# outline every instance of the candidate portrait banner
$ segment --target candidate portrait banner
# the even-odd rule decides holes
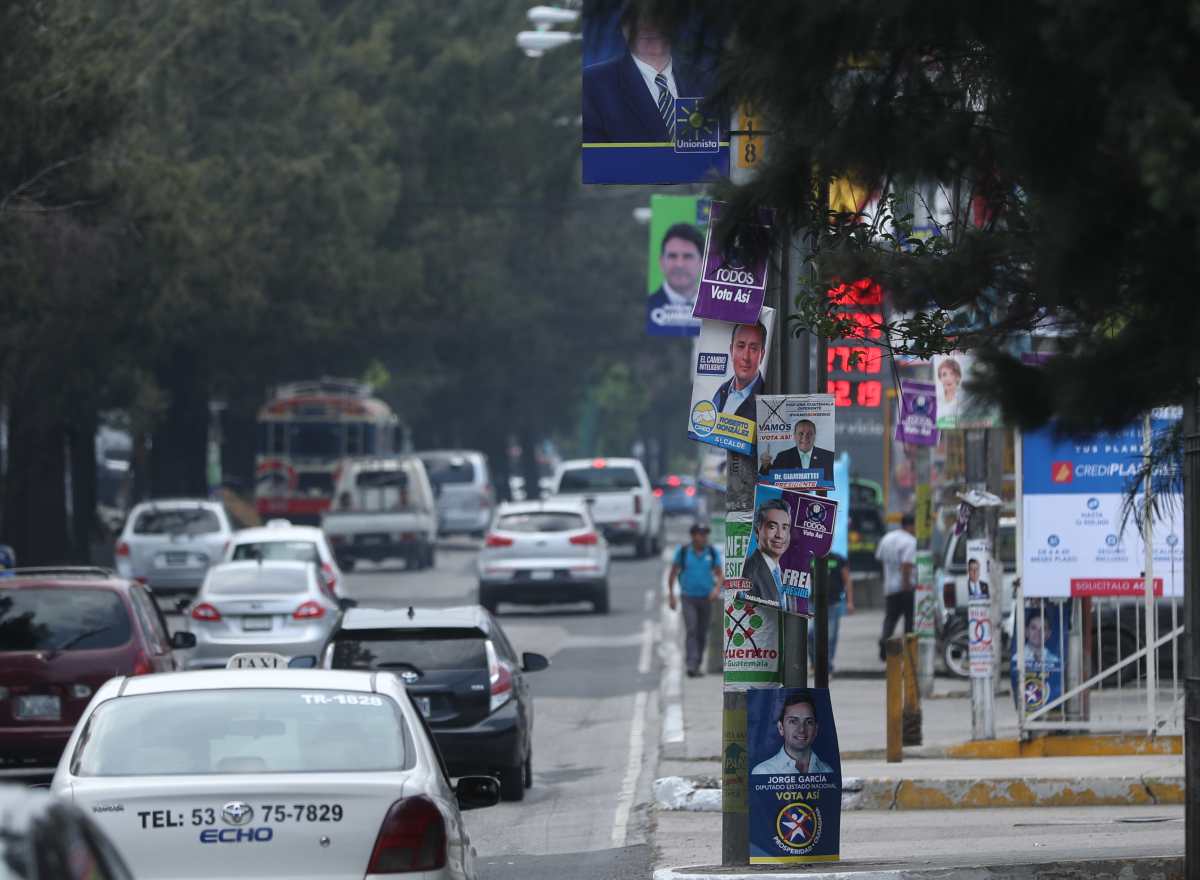
[[[1018,640],[1014,635],[1011,641],[1010,674],[1014,700],[1019,694],[1024,703],[1024,711],[1028,713],[1039,709],[1062,695],[1067,655],[1067,637],[1070,599],[1063,602],[1027,602],[1025,607],[1024,680],[1019,683]]]
[[[738,596],[752,603],[777,608],[787,613],[811,617],[811,576],[813,559],[827,556],[832,546],[838,504],[833,500],[759,483],[755,488],[755,517],[741,577],[750,583]]]
[[[938,442],[937,399],[935,385],[931,383],[902,380],[899,402],[899,414],[896,425],[895,438],[906,444],[922,446],[936,446]]]
[[[972,397],[965,388],[965,384],[970,380],[975,361],[974,355],[959,351],[954,351],[946,355],[934,355],[933,361],[936,395],[936,424],[939,429],[972,429],[999,427],[999,415],[994,407],[990,407]]]
[[[692,316],[702,268],[704,231],[707,226],[711,200],[705,197],[690,195],[679,196],[653,194],[650,199],[651,213],[649,237],[645,324],[647,335],[665,337],[698,336],[702,322]]]
[[[746,712],[749,773],[749,860],[751,864],[780,864],[837,861],[840,856],[840,824],[842,779],[839,747],[828,688],[761,688],[748,691]]]
[[[701,279],[693,313],[696,318],[706,318],[737,323],[754,322],[757,318],[765,300],[773,213],[768,209],[760,209],[757,223],[747,222],[735,227],[725,243],[713,239],[722,214],[729,208],[725,203],[713,202],[709,217]]]
[[[582,183],[617,184],[672,184],[706,182],[729,176],[729,134],[724,120],[728,115],[706,98],[713,90],[724,36],[698,14],[684,21],[668,16],[656,21],[640,4],[611,5],[604,9],[588,3],[582,22]],[[654,39],[638,40],[639,31],[655,31]]]
[[[757,395],[757,449],[760,480],[783,488],[807,490],[831,490],[835,488],[835,397],[830,394],[806,394],[802,395]]]
[[[763,390],[775,314],[775,309],[763,307],[757,322],[741,324],[704,320],[694,353],[691,404],[688,419],[688,438],[748,456],[753,455],[756,436],[756,395]]]

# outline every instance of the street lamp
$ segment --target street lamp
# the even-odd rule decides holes
[[[579,10],[547,6],[537,6],[528,10],[527,17],[537,30],[519,32],[516,37],[517,46],[529,57],[540,57],[547,51],[555,49],[582,38],[580,34],[567,31],[557,31],[552,29],[557,25],[570,26],[579,19]]]

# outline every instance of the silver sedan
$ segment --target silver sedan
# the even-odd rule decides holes
[[[400,873],[429,880],[465,880],[474,876],[474,853],[459,810],[497,803],[498,783],[489,777],[465,777],[452,789],[422,723],[399,680],[389,673],[288,669],[240,669],[112,679],[97,692],[77,726],[54,776],[51,790],[85,809],[115,843],[139,880],[180,877],[357,879]]]

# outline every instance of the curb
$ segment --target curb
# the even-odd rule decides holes
[[[1184,777],[1132,777],[1091,778],[909,779],[844,777],[842,810],[938,810],[961,808],[1132,806],[1185,804]],[[656,779],[653,785],[656,809],[674,811],[721,812],[720,788],[713,779],[672,776]]]
[[[1184,879],[1184,860],[1182,856],[1105,860],[1078,860],[1023,864],[926,868],[908,868],[865,864],[860,867],[850,862],[841,863],[840,870],[806,870],[804,866],[797,866],[797,871],[781,871],[771,866],[755,871],[743,867],[731,868],[702,866],[658,869],[652,875],[655,880],[758,880],[765,876],[786,880],[1035,880],[1052,877],[1056,880],[1177,880]]]

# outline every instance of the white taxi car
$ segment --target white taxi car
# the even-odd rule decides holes
[[[82,807],[116,844],[139,880],[162,878],[367,878],[399,874],[431,880],[474,877],[476,859],[459,810],[492,805],[499,800],[498,784],[490,777],[463,777],[452,787],[422,722],[399,680],[392,673],[261,668],[252,663],[240,668],[111,679],[96,693],[75,729],[52,781],[52,791]]]

